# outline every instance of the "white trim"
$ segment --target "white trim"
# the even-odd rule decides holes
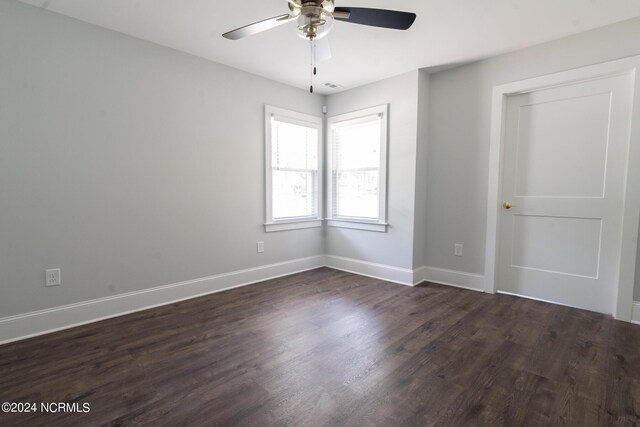
[[[636,324],[640,324],[640,301],[635,301],[633,302],[632,313],[631,322]]]
[[[289,230],[303,228],[308,228],[322,225],[309,225],[272,227],[273,224],[293,223],[293,221],[274,221],[272,213],[272,177],[271,136],[272,132],[271,127],[271,118],[276,118],[280,121],[313,128],[318,131],[317,150],[318,162],[316,176],[317,174],[316,195],[316,215],[311,218],[305,218],[305,221],[312,220],[320,221],[322,219],[323,205],[323,174],[324,170],[323,161],[324,145],[323,122],[323,118],[316,116],[301,113],[265,104],[264,112],[265,128],[265,133],[264,137],[265,145],[264,157],[265,171],[265,186],[264,190],[265,198],[265,232]]]
[[[361,230],[381,232],[386,232],[388,224],[384,223],[359,221],[341,220],[331,219],[327,221],[327,226],[345,228],[356,229]]]
[[[427,273],[426,272],[427,266],[423,266],[418,268],[414,269],[413,274],[413,285],[416,286],[420,284],[426,280],[425,278]]]
[[[333,124],[334,127],[337,128],[343,127],[347,125],[352,126],[368,123],[372,123],[376,121],[381,118],[382,112],[377,109],[380,107],[374,107],[363,110],[352,112],[337,116],[334,117],[340,120],[335,120]],[[350,123],[345,123],[348,121]]]
[[[322,220],[316,219],[311,219],[309,220],[281,221],[270,223],[265,223],[265,232],[273,232],[289,230],[320,227],[323,225]]]
[[[507,96],[609,76],[631,73],[635,76],[635,87],[640,87],[640,74],[635,72],[640,66],[640,55],[627,58],[506,84],[495,86],[493,90],[489,162],[485,259],[485,278],[484,291],[490,293],[495,293],[497,289],[496,275],[499,249],[498,243],[501,193],[504,124],[503,123]],[[640,120],[633,120],[631,132],[623,217],[621,255],[619,269],[620,275],[614,317],[620,320],[631,321],[633,288],[634,284],[638,229],[638,220],[640,216]],[[635,95],[632,116],[638,117],[640,110],[640,97]]]
[[[378,218],[374,221],[366,224],[386,224],[387,219],[387,175],[388,163],[387,159],[388,153],[388,112],[389,108],[388,104],[381,105],[347,113],[334,116],[327,119],[327,159],[326,163],[327,207],[327,215],[328,219],[337,221],[332,226],[372,231],[386,232],[386,225],[383,227],[368,227],[360,224],[364,224],[365,222],[354,221],[344,217],[335,217],[333,211],[333,153],[333,128],[342,126],[347,121],[355,121],[376,115],[380,118],[380,156],[379,179],[379,195]],[[354,225],[345,225],[346,222],[350,222]]]
[[[484,287],[485,279],[483,275],[474,274],[465,272],[438,268],[426,266],[422,266],[418,271],[422,281],[430,282],[470,290],[482,292],[484,291]]]
[[[409,286],[414,286],[414,270],[364,261],[349,258],[330,255],[325,255],[325,263],[327,267],[360,275],[374,278]]]
[[[118,295],[2,318],[0,320],[0,344],[6,343],[73,327],[172,303],[251,284],[324,266],[326,261],[324,255],[303,258],[196,279]]]

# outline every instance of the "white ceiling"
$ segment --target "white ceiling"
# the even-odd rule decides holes
[[[319,64],[315,88],[318,93],[331,93],[335,91],[321,86],[325,82],[337,83],[347,89],[420,68],[440,66],[480,59],[640,16],[640,0],[395,0],[337,0],[339,6],[366,7],[411,11],[418,16],[412,28],[404,32],[336,22],[328,37],[331,44],[332,59]],[[293,22],[267,32],[236,41],[224,39],[222,33],[253,22],[288,12],[286,0],[20,0],[27,3],[162,45],[173,48],[301,88],[309,88],[309,48],[306,42],[295,35]]]

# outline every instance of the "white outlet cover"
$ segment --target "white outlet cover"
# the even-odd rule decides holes
[[[463,245],[461,244],[455,244],[454,247],[454,255],[459,256],[463,256]]]
[[[46,270],[45,282],[45,286],[56,286],[61,285],[61,270],[59,269],[50,269]]]

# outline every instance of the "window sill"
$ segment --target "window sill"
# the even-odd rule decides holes
[[[265,228],[265,232],[273,232],[290,230],[310,228],[321,227],[322,225],[322,220],[316,219],[311,219],[307,220],[300,220],[286,221],[267,223],[264,224]]]
[[[346,228],[369,231],[380,232],[386,233],[388,224],[386,223],[371,222],[357,221],[337,219],[327,219],[327,225],[331,227],[335,227]]]

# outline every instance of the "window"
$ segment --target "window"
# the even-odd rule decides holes
[[[321,162],[322,120],[321,118],[285,110],[275,107],[265,106],[266,173],[266,220],[265,227],[267,232],[321,226],[321,178],[319,174]]]
[[[368,109],[333,117],[328,120],[329,139],[328,166],[329,201],[328,225],[386,232],[386,184],[387,124],[387,105]]]

